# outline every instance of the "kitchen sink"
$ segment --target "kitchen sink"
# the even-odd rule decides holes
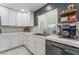
[[[49,36],[44,34],[39,33],[35,33],[34,35],[45,36]]]

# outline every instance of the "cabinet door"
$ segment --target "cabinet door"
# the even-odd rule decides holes
[[[0,51],[7,50],[5,49],[10,49],[10,40],[8,36],[0,36]]]
[[[35,54],[35,47],[34,38],[33,37],[29,39],[29,46],[28,47],[31,52]]]
[[[33,53],[34,53],[34,49],[35,49],[34,45],[34,41],[35,37],[34,39],[32,35],[28,35],[27,34],[28,38],[25,43],[25,44],[29,50]]]
[[[17,20],[16,15],[16,11],[9,9],[9,25],[11,26],[15,26],[16,24],[16,18]]]
[[[30,26],[34,26],[34,12],[31,12],[30,17]]]
[[[18,39],[19,45],[22,45],[24,42],[24,37],[26,36],[22,35],[18,35],[19,38]]]
[[[19,43],[19,39],[18,35],[13,35],[11,38],[11,48],[16,47],[20,45]]]
[[[29,44],[30,38],[28,36],[24,35],[23,40],[24,38],[24,42],[23,42],[26,47],[29,48]]]
[[[4,7],[0,6],[0,11],[1,23],[3,25],[8,25],[8,9]]]
[[[35,36],[31,35],[33,36],[29,35],[31,36],[29,40],[29,48],[32,52],[33,53],[36,55],[45,55],[45,40],[41,38],[39,38]]]
[[[18,12],[17,13],[17,26],[22,26],[22,13]]]
[[[23,24],[22,22],[23,27],[24,26],[27,26],[28,21],[27,14],[28,13],[22,13],[23,18],[22,19]]]
[[[34,53],[37,55],[45,55],[45,40],[41,38],[34,36],[35,40],[34,38],[35,42],[34,40],[34,45],[35,49],[34,47]]]
[[[30,11],[29,13],[28,11],[28,26],[34,26],[34,13]]]

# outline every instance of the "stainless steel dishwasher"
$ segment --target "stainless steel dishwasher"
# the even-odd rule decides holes
[[[79,48],[78,48],[71,46],[70,46],[56,42],[51,41],[47,40],[46,41],[46,55],[79,55]]]

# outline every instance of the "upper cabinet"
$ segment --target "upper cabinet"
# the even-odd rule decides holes
[[[26,13],[21,12],[10,9],[6,8],[7,7],[0,6],[0,11],[1,23],[2,27],[3,25],[10,26],[34,26],[34,12],[30,11]]]
[[[17,12],[17,26],[34,26],[34,13],[33,12],[29,12],[25,13]]]
[[[28,14],[26,13],[22,13],[22,26],[28,26],[28,17],[27,19]]]
[[[16,22],[17,18],[16,20],[17,16],[17,12],[13,10],[9,9],[9,15],[8,13],[9,17],[9,25],[12,26],[16,26]]]
[[[1,21],[1,25],[9,25],[8,20],[8,8],[7,8],[0,6],[0,13]]]
[[[16,21],[17,19],[16,23],[17,21],[17,26],[22,26],[22,13],[18,12],[17,13],[17,17]]]
[[[34,26],[34,13],[35,12],[32,11],[28,12],[28,26]]]

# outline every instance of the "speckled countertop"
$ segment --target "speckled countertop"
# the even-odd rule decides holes
[[[57,42],[68,45],[73,46],[79,48],[79,41],[77,40],[73,40],[65,38],[59,38],[59,36],[55,35],[50,35],[52,36],[47,36],[46,39],[52,41]]]
[[[72,46],[79,48],[79,41],[77,40],[73,40],[65,38],[58,38],[60,37],[56,35],[46,36],[34,35],[34,33],[23,32],[20,32],[16,33],[4,33],[0,34],[0,36],[3,36],[8,35],[8,36],[12,34],[13,35],[17,34],[18,36],[18,34],[25,35],[33,35],[39,38],[42,38],[43,39],[52,41],[64,44]]]
[[[59,38],[59,36],[58,35],[54,35],[46,36],[35,35],[32,33],[28,33],[35,36],[36,36],[40,38],[44,38],[43,39],[52,41],[64,44],[75,47],[79,48],[79,41],[78,40],[74,40],[65,38]]]

